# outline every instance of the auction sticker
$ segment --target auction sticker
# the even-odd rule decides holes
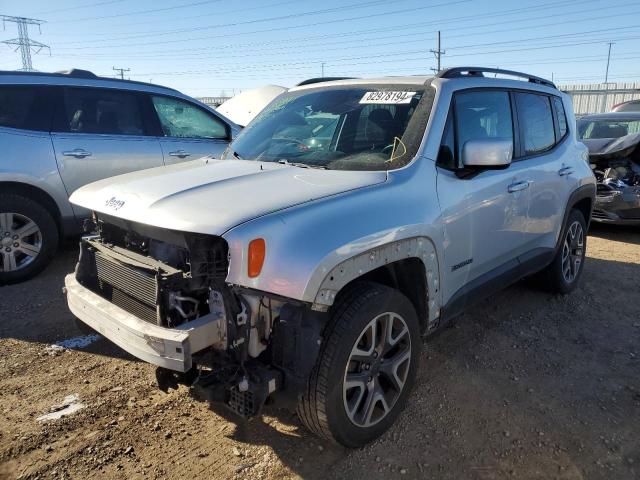
[[[366,93],[359,102],[361,104],[406,104],[410,103],[412,98],[417,92],[401,91],[372,91]]]

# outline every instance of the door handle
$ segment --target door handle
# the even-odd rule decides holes
[[[530,181],[519,181],[521,182],[516,182],[509,185],[508,188],[508,193],[512,193],[520,191],[527,189],[530,185]]]
[[[565,176],[569,175],[573,173],[573,171],[572,167],[568,166],[565,166],[558,170],[558,174],[561,176]]]
[[[65,156],[70,156],[81,159],[86,157],[91,156],[91,153],[85,150],[80,148],[76,148],[76,149],[69,151],[64,151],[61,153]]]
[[[170,157],[171,156],[182,158],[185,158],[191,155],[191,154],[182,150],[177,150],[179,151],[174,151],[169,153]]]

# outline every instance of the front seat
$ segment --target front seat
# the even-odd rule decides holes
[[[372,150],[385,148],[387,146],[392,144],[394,137],[400,133],[399,122],[393,116],[390,111],[386,109],[379,108],[371,111],[367,118],[365,126],[365,137]]]

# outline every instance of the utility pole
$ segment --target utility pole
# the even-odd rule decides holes
[[[430,52],[432,52],[434,55],[437,61],[437,68],[436,73],[440,71],[441,69],[441,56],[447,53],[445,52],[447,51],[441,50],[441,33],[439,30],[437,33],[437,49],[435,50],[431,49]]]
[[[131,70],[129,69],[112,67],[114,71],[119,72],[120,78],[120,79],[124,80],[124,72],[128,72]]]
[[[16,23],[18,30],[18,37],[0,42],[10,46],[16,46],[16,51],[20,48],[22,59],[22,71],[34,71],[31,58],[31,49],[35,49],[35,53],[39,53],[42,49],[46,48],[50,50],[49,46],[29,38],[28,25],[38,25],[41,34],[40,26],[44,21],[31,18],[11,16],[4,15],[0,15],[3,23],[3,29],[6,29],[6,22]]]
[[[324,74],[324,70],[325,62],[322,62],[321,65],[321,76],[323,79],[325,75]]]
[[[606,67],[605,78],[605,82],[603,83],[607,84],[608,82],[609,67],[610,63],[611,49],[614,42],[609,42],[608,45],[608,53]]]

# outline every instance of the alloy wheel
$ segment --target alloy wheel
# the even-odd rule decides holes
[[[584,231],[580,221],[574,221],[567,230],[562,251],[562,272],[564,279],[567,283],[572,283],[576,278],[579,273],[584,254]]]
[[[15,271],[24,268],[32,263],[38,255],[42,247],[42,233],[39,227],[33,220],[26,216],[21,214],[10,212],[0,212],[0,271],[4,272]]]
[[[369,427],[379,422],[389,414],[403,391],[408,375],[411,356],[411,343],[410,332],[404,319],[396,313],[386,312],[376,317],[364,328],[351,350],[343,381],[343,400],[346,413],[351,422],[360,427]]]

